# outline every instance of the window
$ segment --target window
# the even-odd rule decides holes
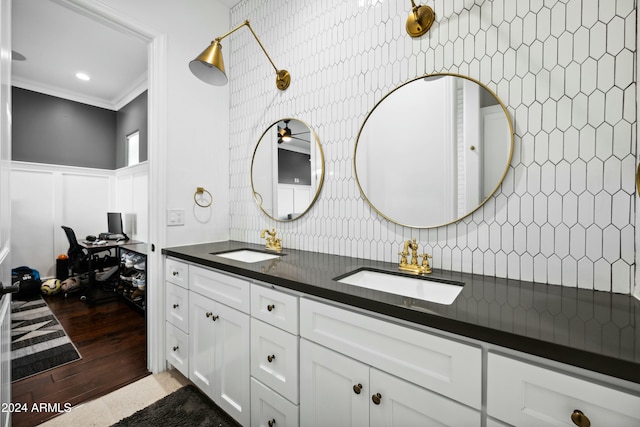
[[[127,135],[127,166],[131,166],[139,163],[139,130]]]

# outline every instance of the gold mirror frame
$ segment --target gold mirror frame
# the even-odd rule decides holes
[[[382,217],[391,222],[406,227],[427,229],[440,227],[455,223],[469,216],[482,207],[495,193],[502,184],[511,164],[514,148],[514,133],[512,120],[507,109],[502,101],[492,90],[482,83],[470,77],[452,73],[435,73],[421,76],[413,79],[402,84],[383,97],[373,108],[368,114],[360,128],[358,133],[354,150],[353,162],[354,174],[357,185],[363,198],[371,207],[376,212]],[[477,205],[464,214],[458,216],[451,220],[440,223],[423,225],[419,224],[412,224],[404,223],[393,218],[376,207],[365,192],[358,174],[357,156],[362,134],[365,127],[372,115],[381,104],[390,96],[400,89],[412,83],[423,79],[430,78],[436,79],[449,76],[464,79],[472,82],[476,84],[493,96],[503,111],[508,124],[510,140],[509,147],[509,151],[504,170],[500,178],[491,192]],[[422,123],[412,123],[417,135],[421,136],[425,134],[425,129]],[[469,150],[475,150],[475,146],[470,146]],[[385,169],[385,173],[389,173],[389,169]],[[438,185],[437,181],[434,185]]]
[[[251,185],[253,197],[261,211],[270,218],[279,222],[289,222],[299,219],[307,213],[315,203],[321,191],[324,182],[325,166],[323,150],[316,132],[305,122],[299,119],[293,118],[284,118],[274,122],[267,127],[258,140],[252,156],[250,173]],[[316,165],[319,161],[320,170],[320,174],[317,180],[317,187],[315,192],[306,209],[293,218],[287,219],[277,217],[269,213],[263,206],[264,200],[262,195],[256,190],[256,186],[254,182],[254,168],[256,161],[256,156],[262,143],[268,143],[269,139],[264,137],[277,125],[286,121],[296,121],[305,126],[309,131],[309,145],[313,141],[315,141],[318,154]],[[314,172],[312,168],[312,178]]]

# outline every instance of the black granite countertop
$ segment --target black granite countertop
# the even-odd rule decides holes
[[[253,263],[246,263],[227,259],[211,254],[244,248],[263,251],[264,246],[234,241],[227,241],[162,249],[162,254],[342,303],[423,325],[634,382],[640,384],[640,302],[631,296],[439,270],[435,269],[429,278],[449,280],[464,283],[464,288],[451,306],[427,302],[336,282],[334,278],[362,268],[370,268],[399,273],[396,264],[283,248],[281,258]]]

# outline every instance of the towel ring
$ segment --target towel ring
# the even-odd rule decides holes
[[[199,206],[205,208],[211,206],[213,199],[211,193],[202,187],[197,187],[196,191],[194,194],[194,202]],[[198,195],[202,196],[204,193],[208,194],[209,198],[209,202],[205,204],[198,200]]]

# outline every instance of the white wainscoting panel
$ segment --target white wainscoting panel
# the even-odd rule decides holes
[[[38,270],[42,277],[55,277],[57,256],[67,252],[69,245],[61,225],[72,227],[78,240],[82,240],[89,234],[96,235],[107,230],[107,212],[112,211],[122,212],[125,232],[131,232],[129,237],[146,242],[148,218],[148,168],[146,163],[117,171],[23,162],[12,162],[11,198],[12,210],[11,242],[12,246],[12,267],[27,265]]]
[[[38,269],[43,276],[51,274],[52,260],[55,259],[54,250],[54,190],[55,186],[52,173],[41,171],[14,170],[11,177],[11,203],[12,217],[11,232],[12,268],[25,265]]]

